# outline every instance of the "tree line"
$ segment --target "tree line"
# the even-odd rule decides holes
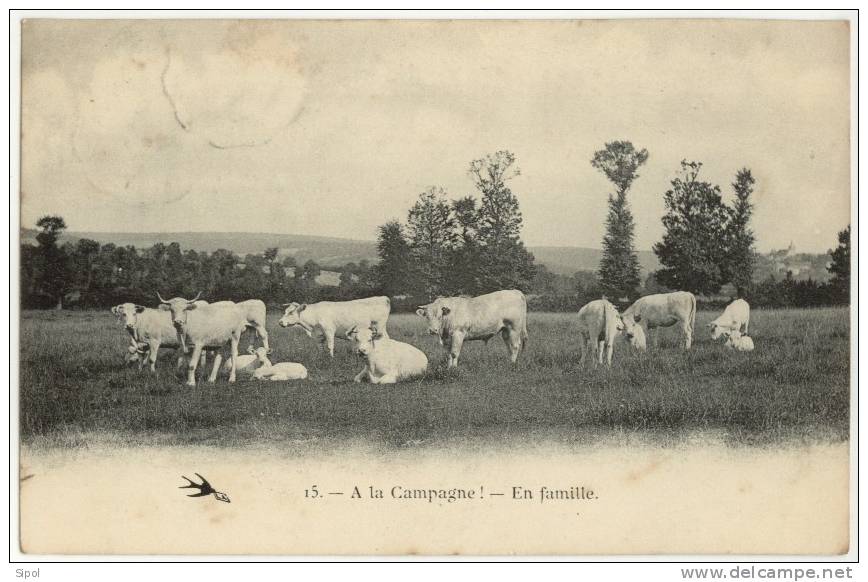
[[[261,253],[242,256],[222,248],[211,253],[181,248],[177,241],[169,244],[158,243],[145,249],[107,244],[88,239],[58,244],[66,225],[61,216],[46,216],[38,222],[37,245],[24,244],[21,248],[21,283],[22,305],[27,308],[61,308],[67,303],[76,307],[99,308],[127,302],[149,305],[155,304],[156,295],[191,297],[201,292],[206,299],[239,301],[258,297],[273,305],[295,301],[344,300],[369,295],[376,287],[371,266],[366,260],[337,267],[339,279],[338,285],[323,285],[317,282],[324,269],[312,259],[300,265],[290,256],[280,258],[276,247],[266,249]]]
[[[276,247],[242,257],[223,248],[210,253],[180,248],[179,243],[158,243],[144,250],[85,239],[59,244],[66,225],[61,216],[45,216],[38,221],[37,245],[21,245],[21,290],[23,307],[105,307],[127,301],[151,305],[157,294],[190,297],[200,292],[211,300],[260,298],[272,305],[294,301],[345,300],[380,294],[391,296],[394,311],[408,310],[439,295],[476,295],[500,289],[517,288],[528,294],[531,309],[567,312],[603,295],[623,305],[641,295],[678,289],[694,292],[707,302],[723,302],[719,294],[726,284],[756,307],[792,307],[843,304],[849,303],[850,226],[838,234],[838,248],[831,250],[830,281],[795,281],[790,273],[782,279],[752,280],[756,254],[750,222],[755,181],[748,167],[740,169],[734,178],[732,203],[725,203],[720,187],[700,179],[702,163],[685,160],[665,193],[664,236],[652,247],[663,267],[642,279],[634,241],[635,223],[627,197],[650,153],[626,141],[613,141],[594,153],[590,163],[611,182],[601,260],[597,272],[580,271],[571,276],[553,273],[537,262],[521,240],[522,217],[518,197],[509,184],[520,173],[514,153],[502,150],[470,162],[467,172],[475,192],[452,200],[443,187],[433,186],[421,193],[402,221],[392,220],[377,228],[378,263],[349,263],[337,268],[339,280],[335,286],[317,282],[324,269],[313,260],[298,265],[293,257],[281,257]]]

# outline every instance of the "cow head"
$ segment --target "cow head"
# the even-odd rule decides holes
[[[646,335],[642,326],[638,322],[636,318],[628,314],[619,317],[621,324],[620,330],[629,342],[634,348],[641,351],[645,351],[647,347]]]
[[[346,338],[352,342],[353,348],[358,354],[366,357],[370,355],[376,346],[376,341],[380,340],[383,336],[376,327],[372,325],[368,328],[355,326],[346,332]]]
[[[145,310],[145,306],[138,305],[131,303],[124,303],[112,308],[112,311],[118,319],[121,322],[125,325],[126,329],[131,331],[135,329],[137,325],[137,315]]]
[[[301,324],[300,314],[307,308],[307,304],[301,304],[294,302],[293,303],[283,304],[285,311],[283,316],[279,321],[279,325],[282,327],[288,327]]]
[[[273,364],[268,357],[268,355],[271,350],[267,350],[263,347],[255,348],[251,345],[249,346],[247,351],[249,355],[254,355],[262,366],[270,366]]]
[[[716,340],[725,335],[730,331],[730,328],[723,326],[717,321],[714,321],[710,323],[709,322],[708,327],[711,331],[711,339]]]
[[[444,319],[448,317],[451,312],[450,306],[445,305],[442,299],[438,298],[434,302],[421,306],[416,310],[416,314],[426,319],[428,323],[428,329],[430,334],[440,336],[442,332],[443,328]]]
[[[717,327],[720,331],[717,337],[724,337],[725,341],[724,343],[726,346],[734,348],[740,343],[742,337],[743,337],[739,330],[729,329],[718,326]]]
[[[159,293],[156,294],[161,303],[161,309],[166,309],[170,311],[173,325],[178,332],[182,351],[186,353],[185,332],[186,334],[187,316],[188,312],[197,309],[196,303],[201,295],[201,291],[193,300],[187,300],[183,298],[177,297],[167,301],[161,297]]]

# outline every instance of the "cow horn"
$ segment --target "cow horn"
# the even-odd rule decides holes
[[[192,303],[196,302],[201,296],[202,294],[201,290],[194,299],[187,301],[187,303]]]
[[[169,302],[162,298],[158,291],[157,294],[158,298],[162,304],[169,304]]]

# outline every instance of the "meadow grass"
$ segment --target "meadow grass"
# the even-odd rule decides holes
[[[109,312],[23,312],[21,321],[20,426],[23,443],[36,446],[87,447],[96,437],[133,445],[171,445],[204,444],[224,446],[358,439],[390,446],[434,445],[456,439],[488,441],[542,435],[568,441],[593,441],[604,435],[625,433],[666,440],[687,438],[695,433],[714,433],[733,445],[847,440],[849,429],[849,311],[845,308],[753,311],[750,331],[757,347],[753,353],[736,353],[711,340],[705,326],[716,313],[698,313],[694,349],[682,351],[677,330],[660,331],[658,345],[645,354],[634,353],[624,344],[617,345],[612,369],[580,364],[574,314],[531,313],[529,320],[530,342],[515,368],[509,363],[502,340],[465,343],[459,371],[445,369],[443,349],[415,314],[395,314],[389,321],[390,336],[425,350],[430,362],[428,373],[416,380],[388,387],[351,382],[363,363],[339,340],[333,360],[300,330],[277,327],[278,314],[270,313],[268,327],[274,352],[272,361],[299,361],[309,368],[309,380],[283,383],[242,380],[230,385],[223,376],[213,385],[201,380],[195,389],[184,386],[182,374],[176,374],[170,352],[159,359],[157,374],[123,366],[127,335]]]

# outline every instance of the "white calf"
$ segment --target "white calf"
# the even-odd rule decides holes
[[[269,350],[263,346],[255,349],[251,346],[248,346],[247,354],[239,355],[236,362],[236,373],[245,376],[252,376],[259,368],[272,365],[267,355]],[[231,373],[231,360],[227,359],[222,368],[223,373],[227,375]],[[216,357],[222,359],[222,355],[218,354]],[[219,365],[219,360],[215,365]]]
[[[708,324],[714,340],[731,331],[737,331],[743,334],[747,334],[749,325],[750,315],[750,306],[744,299],[737,299],[726,307],[723,313],[713,321]]]
[[[754,351],[754,343],[751,337],[741,334],[739,331],[735,330],[726,334],[726,340],[725,345],[729,348],[738,351]]]
[[[355,327],[346,332],[346,338],[353,342],[354,349],[366,359],[366,366],[353,380],[360,383],[366,379],[373,384],[393,384],[399,381],[423,374],[427,370],[428,360],[424,353],[412,345],[385,337],[379,333],[376,328],[359,328]]]
[[[306,379],[308,376],[308,371],[302,364],[290,362],[283,362],[271,365],[264,365],[253,372],[253,378],[260,380],[280,381],[284,381]]]

